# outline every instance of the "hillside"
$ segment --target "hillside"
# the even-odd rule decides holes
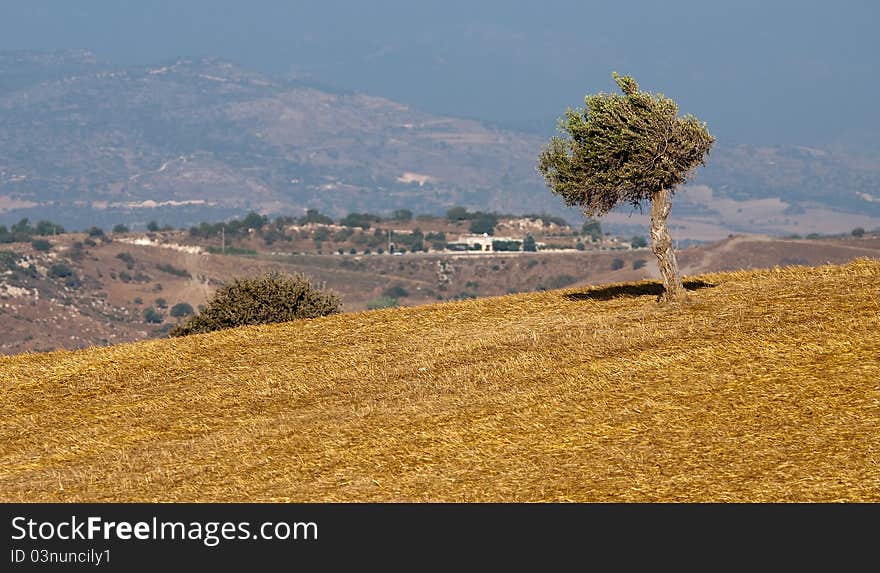
[[[657,284],[644,282],[517,295],[399,309],[338,315],[321,319],[70,352],[1,357],[0,501],[880,501],[880,385],[880,262],[860,259],[844,266],[794,267],[689,277],[695,289],[688,303],[670,307],[656,305]]]
[[[393,256],[364,253],[364,244],[323,241],[324,256],[315,254],[316,242],[310,238],[266,244],[254,236],[233,244],[254,254],[225,256],[206,250],[219,247],[219,239],[197,240],[184,232],[114,233],[92,240],[85,234],[69,234],[47,237],[53,248],[47,252],[36,251],[30,243],[0,244],[0,354],[77,348],[162,337],[180,320],[170,315],[173,306],[186,303],[194,309],[205,303],[216,288],[233,276],[253,276],[269,270],[304,273],[342,294],[345,312],[358,311],[378,302],[387,304],[389,291],[401,307],[435,302],[659,277],[655,258],[649,249],[619,250],[554,251],[478,254],[435,252]],[[758,236],[738,236],[711,244],[691,246],[678,251],[683,270],[689,274],[799,264],[843,263],[859,257],[880,257],[880,237],[868,234],[860,238],[780,239]],[[574,236],[543,236],[536,232],[541,241],[573,244]],[[148,322],[144,314],[150,307],[158,311],[159,322]],[[446,230],[450,238],[467,230],[466,226],[456,231]],[[358,255],[346,254],[356,246]],[[426,228],[424,222],[411,222]]]
[[[401,208],[437,214],[454,205],[503,212],[547,211],[579,222],[580,214],[547,191],[534,165],[547,136],[505,129],[476,121],[431,114],[396,101],[281,77],[272,77],[217,58],[182,58],[153,65],[121,67],[103,63],[87,52],[0,52],[0,224],[11,224],[23,217],[52,220],[74,229],[125,223],[143,228],[150,219],[178,226],[242,215],[248,211],[297,216],[310,206],[340,217],[351,211],[383,212]],[[673,232],[681,239],[718,240],[732,233],[800,234],[848,232],[855,227],[880,228],[880,156],[875,148],[734,145],[721,140],[692,184],[675,201]],[[644,233],[646,215],[622,210],[607,218],[608,227],[629,234]]]

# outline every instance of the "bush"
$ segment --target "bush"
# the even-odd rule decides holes
[[[369,310],[374,310],[386,308],[393,308],[398,306],[398,299],[392,297],[382,296],[367,302],[366,307]]]
[[[383,291],[383,296],[389,298],[396,298],[394,299],[403,298],[409,296],[409,292],[402,286],[398,284],[388,288]]]
[[[172,275],[187,278],[192,278],[190,273],[184,269],[178,268],[170,264],[161,263],[156,265],[156,268],[161,271]]]
[[[34,249],[38,251],[45,252],[50,251],[52,247],[51,243],[47,240],[43,239],[35,239],[31,241],[31,245]]]
[[[313,318],[338,313],[341,309],[341,300],[337,292],[320,290],[304,275],[285,275],[278,273],[271,273],[255,278],[236,278],[219,289],[201,312],[175,328],[170,333],[173,337],[213,331],[247,325],[277,323],[306,318]]]
[[[865,235],[865,229],[861,227],[857,227],[851,230],[852,237],[853,236],[858,238]]]
[[[160,228],[158,223],[155,220],[148,222],[146,229],[151,232],[155,232],[159,231]]]
[[[489,213],[480,213],[474,218],[473,218],[470,224],[469,229],[471,233],[494,235],[494,229],[498,222],[498,219],[496,215]]]
[[[638,270],[646,266],[647,262],[645,259],[637,259],[633,261],[632,266],[633,270]]]
[[[49,274],[53,277],[58,278],[65,278],[69,277],[73,275],[73,271],[66,263],[62,262],[54,263],[50,268]]]
[[[194,311],[193,307],[187,303],[183,302],[175,305],[171,308],[170,312],[170,316],[177,318],[194,315]]]
[[[619,270],[625,267],[625,262],[623,259],[619,258],[615,258],[611,263],[611,270]]]
[[[154,302],[158,309],[163,309],[167,308],[167,301],[163,298],[156,298]]]
[[[145,309],[143,313],[144,319],[147,323],[156,324],[162,323],[165,317],[150,306],[149,308]]]
[[[540,290],[554,290],[563,288],[577,282],[576,278],[567,274],[563,274],[559,275],[553,276],[546,280],[543,286]]]
[[[121,252],[116,255],[116,258],[124,262],[128,269],[133,269],[135,263],[135,259],[130,253],[126,252]]]
[[[392,221],[403,222],[407,222],[412,220],[413,216],[412,210],[404,209],[397,209],[392,212],[391,217]]]
[[[593,241],[598,241],[602,236],[602,232],[600,223],[594,219],[590,218],[583,223],[581,231],[584,236],[588,236]]]
[[[635,249],[638,248],[643,248],[647,246],[647,240],[642,236],[634,236],[631,240],[631,247]]]
[[[128,233],[130,230],[126,225],[122,224],[117,224],[112,228],[112,232],[115,233]]]

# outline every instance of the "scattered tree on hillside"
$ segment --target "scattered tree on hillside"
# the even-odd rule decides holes
[[[194,309],[190,304],[183,302],[174,305],[171,309],[169,315],[175,318],[179,318],[194,315]]]
[[[408,222],[412,220],[413,216],[412,211],[405,209],[397,209],[392,212],[391,216],[391,220],[398,222]]]
[[[153,220],[149,222],[148,222],[146,227],[148,231],[153,232],[159,231],[160,227],[157,221]]]
[[[589,236],[592,241],[597,241],[601,239],[602,233],[600,222],[589,216],[582,226],[582,234],[585,236]]]
[[[537,247],[536,242],[534,238],[531,234],[527,234],[523,240],[522,247],[523,251],[530,252],[537,252]]]
[[[313,318],[341,312],[341,298],[336,292],[319,289],[304,275],[286,275],[278,273],[270,273],[256,278],[236,278],[219,289],[199,313],[171,330],[171,336],[181,336],[247,325],[276,323],[305,318]]]
[[[464,220],[470,218],[466,207],[456,206],[447,210],[446,215],[447,220],[451,222],[456,222]]]
[[[494,231],[498,221],[497,215],[490,213],[484,213],[480,212],[472,219],[469,228],[470,232],[477,234],[483,234],[494,235]]]
[[[164,317],[161,313],[156,311],[153,307],[149,307],[143,311],[144,320],[148,323],[155,324],[163,323]]]
[[[865,229],[861,227],[857,227],[851,230],[852,237],[853,236],[859,238],[859,237],[863,237],[865,234]]]
[[[588,216],[603,215],[622,202],[639,206],[645,201],[651,201],[651,232],[654,253],[658,260],[664,284],[663,300],[675,300],[686,296],[667,225],[667,218],[671,208],[671,197],[677,186],[684,183],[694,168],[703,163],[714,142],[705,125],[691,115],[679,116],[677,103],[665,96],[641,91],[634,78],[614,73],[613,77],[624,94],[598,94],[585,96],[585,109],[569,109],[558,125],[564,137],[553,137],[539,156],[538,167],[552,192],[561,196],[568,206],[580,206]]]
[[[297,224],[302,225],[313,223],[320,224],[332,224],[333,220],[332,218],[319,212],[317,209],[307,209],[305,215],[297,219]]]
[[[35,239],[31,241],[31,245],[34,249],[38,251],[45,252],[50,251],[52,247],[51,243],[45,239]]]

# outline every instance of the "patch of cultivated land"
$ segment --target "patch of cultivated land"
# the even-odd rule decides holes
[[[659,284],[643,282],[505,296],[400,309],[344,314],[320,319],[84,350],[0,358],[0,501],[880,501],[880,261],[860,259],[843,266],[793,267],[703,275],[689,302],[665,307],[655,302]]]

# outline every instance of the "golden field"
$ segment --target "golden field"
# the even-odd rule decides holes
[[[0,501],[880,501],[880,261],[861,259],[843,266],[791,267],[689,277],[703,282],[686,304],[657,305],[658,284],[646,282],[499,297],[402,309],[346,314],[313,320],[102,348],[0,357]]]

